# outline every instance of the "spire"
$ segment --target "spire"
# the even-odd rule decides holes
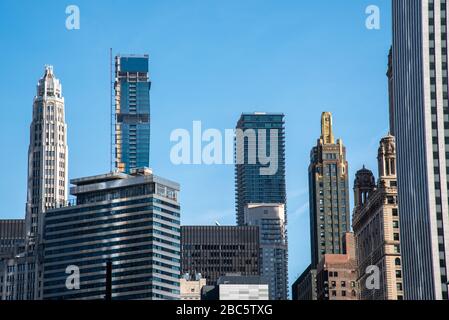
[[[329,112],[324,112],[322,113],[321,124],[321,140],[322,138],[324,144],[333,144],[336,142],[335,141],[332,128],[332,114]]]
[[[54,97],[61,98],[62,94],[62,88],[59,80],[55,77],[53,67],[52,65],[45,65],[45,69],[43,77],[39,80],[37,88],[37,96],[41,97],[46,96],[50,96]]]

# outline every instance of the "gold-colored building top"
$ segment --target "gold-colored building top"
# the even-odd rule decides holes
[[[336,142],[335,141],[332,128],[332,114],[329,112],[324,112],[322,113],[321,124],[321,139],[323,142],[323,144],[333,144]]]

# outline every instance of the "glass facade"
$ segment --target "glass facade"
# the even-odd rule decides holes
[[[106,279],[106,263],[112,261],[112,299],[125,300],[131,299],[136,300],[146,299],[151,300],[174,300],[179,298],[180,259],[180,208],[177,198],[179,187],[173,183],[166,185],[167,181],[151,175],[145,176],[125,176],[109,181],[96,180],[93,184],[81,184],[72,189],[72,194],[77,195],[77,204],[49,211],[45,220],[44,285],[44,299],[103,299],[105,295]],[[80,271],[80,290],[69,290],[66,286],[66,270],[67,266],[77,266]],[[165,193],[155,194],[156,189],[164,189]]]
[[[236,144],[236,158],[241,157],[244,163],[236,163],[235,171],[236,181],[236,200],[237,222],[240,226],[244,224],[244,213],[245,205],[253,203],[267,203],[286,204],[285,159],[285,151],[284,114],[255,113],[253,114],[243,114],[239,120],[236,128],[243,131],[244,138],[240,147]],[[274,158],[277,169],[275,173],[270,175],[265,175],[261,174],[261,169],[268,167],[260,162],[260,152],[264,156],[269,154],[272,149],[271,143],[276,143],[277,155],[269,155]],[[257,161],[252,164],[251,157],[257,157]],[[248,134],[249,130],[254,130],[255,134],[253,135]],[[261,136],[264,137],[265,142],[261,140]]]
[[[150,153],[150,91],[151,83],[149,79],[149,59],[147,55],[143,56],[117,56],[115,65],[116,69],[115,80],[115,100],[116,120],[115,133],[115,154],[116,168],[122,172],[129,173],[132,168],[149,167]]]

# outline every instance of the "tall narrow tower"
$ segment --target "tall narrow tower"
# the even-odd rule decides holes
[[[343,246],[343,236],[350,228],[348,182],[348,164],[346,160],[346,150],[341,139],[335,140],[332,127],[333,126],[331,113],[323,112],[321,119],[321,136],[316,145],[311,152],[311,160],[309,168],[310,221],[311,225],[311,243],[312,269],[317,266],[324,254],[340,254],[344,253]]]
[[[149,79],[149,59],[148,55],[136,56],[138,55],[126,55],[122,56],[117,56],[115,60],[115,109],[116,113],[115,134],[115,166],[118,171],[128,173],[134,168],[145,167],[149,167],[150,153],[150,91],[151,83]]]
[[[37,87],[37,93],[34,99],[32,122],[30,128],[30,142],[28,156],[28,184],[26,214],[26,228],[28,243],[32,247],[42,239],[42,214],[47,210],[64,204],[67,199],[67,161],[68,157],[67,138],[67,127],[65,121],[64,99],[62,95],[62,87],[60,81],[55,77],[52,66],[46,66],[44,75],[39,81]]]
[[[449,165],[449,130],[448,67],[448,35],[447,31],[449,2],[445,0],[393,0],[393,88],[394,110],[394,131],[397,147],[397,168],[401,245],[403,266],[405,299],[416,300],[448,299],[449,245]]]

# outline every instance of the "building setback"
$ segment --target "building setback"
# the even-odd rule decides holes
[[[358,281],[360,285],[360,299],[365,300],[403,300],[403,288],[400,247],[400,223],[398,211],[396,167],[396,149],[394,136],[388,135],[381,140],[378,152],[378,164],[379,180],[377,184],[371,171],[364,168],[357,172],[354,184],[354,195],[355,205],[353,217],[353,227],[356,245],[356,254],[358,262]],[[371,271],[367,273],[374,265],[379,271],[379,289],[366,288]]]
[[[397,160],[398,196],[400,200],[399,213],[401,221],[400,234],[405,300],[449,300],[448,291],[449,253],[449,169],[447,165],[449,158],[449,130],[448,71],[447,45],[448,5],[447,0],[393,0],[393,51],[392,55],[393,71],[394,127],[397,149]]]
[[[333,130],[332,115],[328,112],[323,112],[321,120],[321,136],[318,140],[317,145],[311,150],[311,159],[309,167],[309,181],[310,213],[311,235],[311,247],[312,267],[314,270],[324,254],[343,254],[343,235],[349,230],[350,226],[348,170],[348,164],[346,160],[346,150],[341,139],[335,141]]]
[[[43,224],[45,211],[65,204],[67,199],[68,156],[67,137],[67,126],[65,122],[65,103],[63,95],[61,82],[56,77],[52,66],[45,66],[44,75],[38,82],[33,103],[32,121],[30,127],[30,142],[28,152],[28,168],[27,191],[26,214],[24,226],[18,226],[14,233],[20,232],[22,228],[24,242],[18,238],[19,245],[14,248],[12,253],[2,258],[0,262],[0,273],[5,276],[0,276],[1,298],[7,300],[42,300],[42,290]]]
[[[124,55],[116,57],[115,62],[115,152],[115,167],[121,172],[129,173],[132,168],[150,167],[150,93],[151,83],[149,79],[149,59],[148,55]]]
[[[256,226],[181,226],[182,250],[182,274],[199,274],[206,279],[208,285],[215,285],[218,279],[222,276],[230,274],[238,274],[243,276],[260,275],[260,253],[259,230]]]
[[[179,184],[153,175],[151,169],[134,169],[130,174],[114,173],[72,180],[71,194],[76,196],[76,202],[71,205],[48,211],[45,218],[44,285],[44,299],[103,299],[105,295],[106,273],[106,263],[112,261],[112,299],[128,300],[132,299],[165,300],[179,299],[180,259],[180,208],[178,200]],[[66,286],[67,275],[65,270],[70,266],[77,266],[80,272],[80,290],[69,290]]]

